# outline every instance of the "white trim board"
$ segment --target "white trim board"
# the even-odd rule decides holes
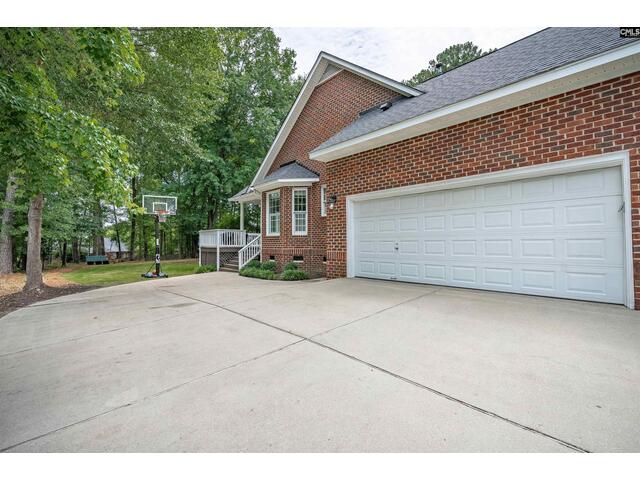
[[[597,83],[640,70],[640,42],[636,42],[574,63],[442,108],[400,122],[370,133],[345,141],[323,149],[310,152],[310,159],[327,162],[357,153],[393,143],[511,108]]]
[[[630,162],[627,150],[613,153],[567,160],[476,175],[390,189],[351,195],[346,197],[346,229],[347,277],[354,278],[356,253],[355,248],[354,204],[361,201],[444,190],[546,176],[619,166],[621,168],[623,199],[625,207],[624,214],[625,282],[625,305],[632,310],[635,305],[631,208]]]
[[[281,179],[270,181],[270,182],[255,186],[254,190],[258,192],[264,192],[270,190],[274,188],[278,188],[282,186],[294,186],[307,187],[319,181],[317,178],[313,179],[305,178],[300,179]]]
[[[392,90],[403,96],[409,97],[421,95],[421,91],[398,82],[325,52],[320,52],[300,92],[282,125],[251,184],[252,186],[264,178],[283,144],[313,91],[321,80],[327,66],[332,64],[342,70],[346,70]],[[332,75],[323,81],[327,81],[336,75]]]

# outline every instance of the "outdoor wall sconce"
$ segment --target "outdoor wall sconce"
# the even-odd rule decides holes
[[[336,195],[332,195],[328,197],[327,201],[329,208],[329,209],[333,209],[337,201],[337,197]]]

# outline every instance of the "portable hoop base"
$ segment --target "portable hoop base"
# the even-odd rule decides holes
[[[160,216],[163,214],[155,214],[155,241],[156,245],[155,262],[155,272],[147,272],[141,275],[144,278],[168,278],[168,274],[161,272],[160,253],[160,237],[159,230]]]
[[[166,278],[170,277],[166,273],[162,272],[161,271],[159,275],[156,274],[156,272],[148,272],[144,274],[141,274],[142,277],[147,278]]]

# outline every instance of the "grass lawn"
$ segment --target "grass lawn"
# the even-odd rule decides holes
[[[151,279],[142,278],[141,274],[145,273],[152,265],[152,261],[144,261],[140,262],[124,262],[105,265],[86,266],[82,266],[75,268],[71,271],[63,273],[62,276],[71,281],[82,285],[103,286],[108,286],[134,282]],[[193,274],[197,266],[197,260],[193,259],[184,260],[162,261],[162,271],[172,277]]]

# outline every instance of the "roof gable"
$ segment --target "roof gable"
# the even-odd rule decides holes
[[[314,90],[317,86],[331,78],[342,70],[347,70],[366,79],[396,92],[403,97],[414,97],[424,93],[419,90],[334,56],[325,52],[321,52],[315,62],[300,92],[274,140],[251,184],[254,185],[264,179],[271,166]]]

